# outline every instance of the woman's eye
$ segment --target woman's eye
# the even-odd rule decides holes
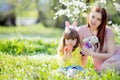
[[[94,16],[91,17],[94,18]]]
[[[96,20],[101,21],[101,19],[99,18]]]

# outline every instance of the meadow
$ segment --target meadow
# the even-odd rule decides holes
[[[63,30],[59,29],[51,28],[47,28],[45,27],[41,24],[35,24],[37,25],[26,26],[8,27],[0,27],[0,80],[74,80],[71,78],[69,78],[64,75],[64,74],[57,71],[58,67],[59,67],[57,61],[57,52],[56,50],[59,43],[59,41],[62,35]],[[88,60],[85,71],[78,72],[76,76],[77,76],[77,80],[120,80],[120,76],[118,72],[110,69],[108,71],[99,73],[94,70],[94,68],[91,57],[89,57]],[[115,33],[115,39],[116,45],[120,45],[119,38],[117,37],[117,33]]]

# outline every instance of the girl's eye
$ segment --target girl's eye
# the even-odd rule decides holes
[[[65,40],[70,40],[68,38]]]

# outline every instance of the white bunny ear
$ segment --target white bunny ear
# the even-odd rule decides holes
[[[74,27],[78,26],[77,25],[77,22],[74,21],[72,25]]]
[[[67,20],[65,23],[66,28],[67,27],[69,27],[69,22]]]
[[[68,21],[66,21],[65,24],[65,32],[68,32],[69,30],[70,25]]]

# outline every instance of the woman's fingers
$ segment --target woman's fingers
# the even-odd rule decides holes
[[[94,51],[93,50],[88,48],[85,46],[82,47],[82,52],[83,52],[88,55],[92,55],[90,54]]]
[[[82,49],[83,51],[87,51],[87,47],[85,46],[83,46]]]

